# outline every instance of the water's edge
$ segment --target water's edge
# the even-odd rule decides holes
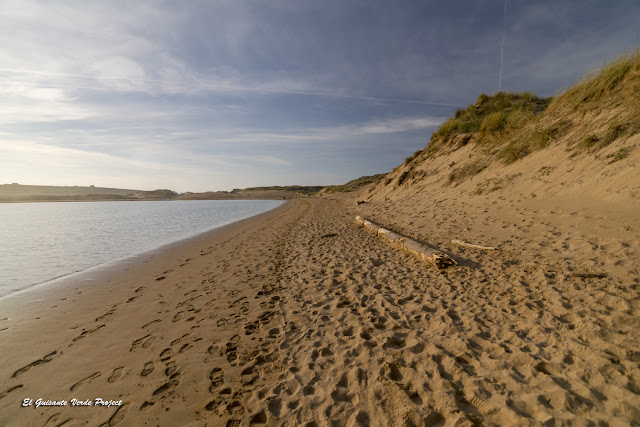
[[[222,230],[238,226],[245,222],[256,219],[266,214],[271,214],[278,209],[282,209],[291,203],[293,200],[287,200],[270,209],[248,217],[206,230],[187,237],[159,245],[153,248],[130,254],[83,269],[75,271],[45,280],[27,285],[19,289],[10,290],[0,294],[0,300],[4,299],[11,296],[15,296],[53,285],[60,284],[72,279],[91,281],[90,275],[94,274],[107,272],[112,269],[120,269],[123,265],[141,261],[141,259],[146,259],[153,258],[156,254],[167,251],[170,251],[172,247],[186,245],[191,241],[202,238]]]

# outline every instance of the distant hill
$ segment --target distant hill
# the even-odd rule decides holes
[[[57,201],[93,201],[138,200],[231,200],[254,199],[272,199],[277,200],[308,196],[320,193],[350,192],[381,179],[387,174],[379,174],[372,176],[364,176],[353,180],[343,185],[323,186],[299,186],[301,185],[252,187],[227,191],[190,192],[180,193],[166,189],[149,191],[88,186],[53,186],[21,185],[16,183],[0,185],[0,202]]]
[[[325,187],[322,186],[285,186],[253,187],[242,189],[235,189],[231,191],[186,192],[180,194],[172,190],[164,189],[149,191],[130,189],[123,189],[88,186],[50,186],[22,185],[15,183],[0,185],[0,202],[58,201],[93,201],[138,200],[230,200],[253,199],[289,199],[295,197],[311,195]]]
[[[7,197],[40,196],[80,196],[96,194],[120,195],[124,196],[131,195],[141,191],[140,190],[126,189],[109,188],[90,186],[51,186],[29,185],[22,185],[16,183],[0,185],[0,197]]]
[[[147,200],[170,199],[178,195],[177,193],[166,189],[147,191],[128,189],[109,188],[90,186],[50,186],[22,185],[15,183],[0,185],[0,202],[41,201],[84,201],[107,200],[139,200],[143,199]]]

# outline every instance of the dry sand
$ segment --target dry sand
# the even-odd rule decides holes
[[[0,425],[212,425],[475,425],[628,425],[640,422],[639,223],[634,203],[611,205],[581,200],[579,204],[566,198],[526,200],[484,196],[455,200],[442,193],[440,198],[386,202],[381,199],[357,206],[358,195],[329,200],[325,198],[296,199],[273,211],[172,246],[109,271],[74,277],[59,285],[39,288],[0,300],[0,333]],[[356,226],[355,214],[448,252],[460,265],[446,270],[435,270]],[[120,407],[20,407],[24,398],[68,401],[72,398],[122,400]],[[494,252],[452,245],[451,238],[500,248]],[[573,274],[607,272],[607,277],[583,278]]]

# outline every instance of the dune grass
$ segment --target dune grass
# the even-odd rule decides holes
[[[636,112],[640,112],[640,103],[636,97],[640,91],[640,49],[628,54],[619,56],[600,70],[596,70],[586,74],[582,80],[557,97],[554,107],[566,107],[576,110],[584,111],[602,108],[601,102],[615,95],[622,100],[635,97],[636,102],[629,105],[634,108]]]
[[[505,163],[513,163],[536,151],[547,147],[571,133],[570,149],[593,152],[606,147],[621,137],[627,137],[640,132],[640,50],[620,56],[600,70],[589,73],[579,82],[566,91],[552,98],[539,97],[529,92],[515,93],[499,92],[493,95],[481,94],[476,103],[464,109],[459,109],[433,134],[425,151],[431,159],[442,153],[460,148],[462,142],[466,143],[471,140]],[[585,113],[595,116],[608,109],[625,112],[617,117],[614,122],[606,121],[591,123],[585,119]],[[411,158],[407,158],[406,164],[416,157],[419,152]],[[454,182],[458,175],[454,174]]]
[[[546,108],[550,102],[550,98],[542,98],[528,92],[516,93],[499,92],[493,95],[481,94],[475,104],[469,106],[465,109],[457,109],[454,116],[450,118],[434,133],[426,150],[432,157],[445,146],[451,146],[454,140],[467,142],[469,139],[457,139],[457,135],[475,134],[477,143],[484,144],[492,144],[500,140],[507,134],[521,127]]]

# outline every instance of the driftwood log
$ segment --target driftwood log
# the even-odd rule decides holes
[[[463,246],[476,249],[489,250],[495,250],[498,248],[494,247],[490,247],[477,245],[466,242],[459,240],[455,239],[450,242],[452,243]]]
[[[457,264],[452,258],[441,252],[408,238],[395,233],[357,215],[355,220],[362,226],[377,235],[382,237],[399,246],[416,257],[433,265],[438,268],[444,268]]]

